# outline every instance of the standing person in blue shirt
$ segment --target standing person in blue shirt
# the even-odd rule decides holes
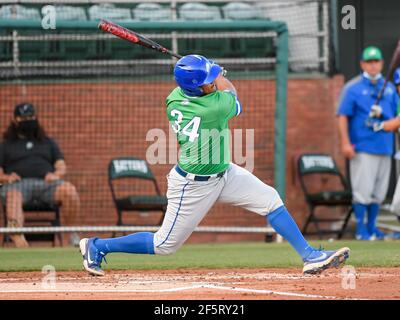
[[[394,148],[394,136],[392,132],[374,132],[368,125],[368,119],[372,117],[382,121],[394,118],[397,113],[398,98],[395,87],[389,82],[386,88],[378,106],[374,106],[379,91],[384,83],[384,79],[381,73],[383,66],[382,54],[379,48],[371,46],[364,49],[360,64],[363,73],[346,84],[342,92],[337,113],[339,131],[342,152],[346,158],[350,160],[350,176],[353,195],[353,207],[357,222],[356,239],[363,240],[383,239],[385,234],[376,227],[376,222],[380,207],[386,195],[390,178],[391,158]],[[365,225],[365,218],[366,213],[368,219]]]
[[[397,110],[397,116],[391,120],[385,121],[373,121],[371,126],[374,131],[378,132],[382,130],[387,131],[395,131],[400,129],[400,101]],[[400,177],[397,182],[392,201],[390,208],[391,211],[396,214],[400,222]],[[394,73],[393,78],[394,85],[396,86],[397,92],[400,98],[400,68],[397,68]],[[396,232],[391,235],[391,237],[400,238],[400,232]],[[395,157],[398,160],[399,151]]]

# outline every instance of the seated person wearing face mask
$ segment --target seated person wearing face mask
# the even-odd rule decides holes
[[[48,204],[56,203],[61,205],[61,215],[64,220],[65,224],[71,224],[79,213],[80,203],[78,193],[72,184],[61,179],[66,173],[66,165],[63,154],[54,140],[47,136],[43,128],[39,123],[34,106],[28,103],[23,103],[16,106],[14,112],[14,117],[9,126],[3,135],[3,140],[0,144],[0,185],[0,200],[6,205],[7,227],[22,227],[24,223],[23,204],[35,201]],[[23,234],[14,234],[10,236],[16,247],[27,247],[28,244]]]

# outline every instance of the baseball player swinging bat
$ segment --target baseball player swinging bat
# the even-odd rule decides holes
[[[238,206],[265,217],[273,228],[292,245],[304,263],[303,274],[317,274],[328,268],[336,268],[345,262],[349,256],[350,249],[346,247],[333,251],[313,248],[304,238],[296,223],[284,205],[277,191],[263,182],[250,172],[230,161],[229,140],[221,145],[221,138],[225,140],[223,133],[229,130],[228,121],[241,114],[242,108],[235,86],[222,75],[222,68],[213,61],[201,55],[192,54],[183,57],[176,62],[174,69],[174,78],[177,85],[166,99],[166,115],[180,145],[181,151],[178,162],[172,167],[168,175],[167,206],[163,222],[157,232],[140,232],[117,238],[83,238],[79,245],[83,260],[83,266],[91,275],[104,276],[101,264],[107,254],[118,252],[137,254],[146,254],[169,255],[177,251],[189,237],[215,203],[220,202]],[[101,23],[100,28],[127,40],[164,53],[178,55],[132,31],[111,24]],[[210,132],[217,132],[217,139],[210,139]],[[210,161],[216,157],[219,161]]]

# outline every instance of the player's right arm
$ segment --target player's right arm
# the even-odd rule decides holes
[[[355,156],[355,151],[349,137],[349,117],[354,114],[355,98],[351,91],[349,89],[346,85],[341,94],[339,101],[339,106],[337,112],[337,116],[338,128],[341,145],[341,150],[343,154],[346,158],[351,159]]]
[[[3,169],[3,168],[0,167],[0,184],[7,183],[11,183],[22,180],[21,179],[21,177],[17,174],[14,172],[13,172],[10,174],[6,174]]]
[[[13,172],[11,174],[7,174],[5,173],[3,168],[5,163],[5,151],[4,144],[2,143],[0,143],[0,184],[6,183],[10,183],[21,180],[21,179],[17,173]]]
[[[355,152],[353,147],[350,141],[348,133],[348,119],[346,116],[340,115],[338,117],[338,123],[339,133],[341,144],[341,149],[344,156],[349,159],[353,158],[355,156]]]
[[[226,78],[221,74],[220,74],[214,82],[217,87],[219,99],[218,103],[220,116],[220,119],[230,119],[241,114],[242,110],[242,106],[238,98],[236,89],[232,83]]]

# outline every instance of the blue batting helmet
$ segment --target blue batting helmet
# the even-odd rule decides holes
[[[174,71],[174,76],[177,83],[184,93],[191,96],[201,96],[203,93],[201,86],[212,83],[218,76],[221,71],[221,67],[217,64],[201,55],[187,55],[178,60],[175,66]]]
[[[396,86],[399,85],[400,85],[400,68],[397,68],[394,73],[393,77],[394,83]]]

